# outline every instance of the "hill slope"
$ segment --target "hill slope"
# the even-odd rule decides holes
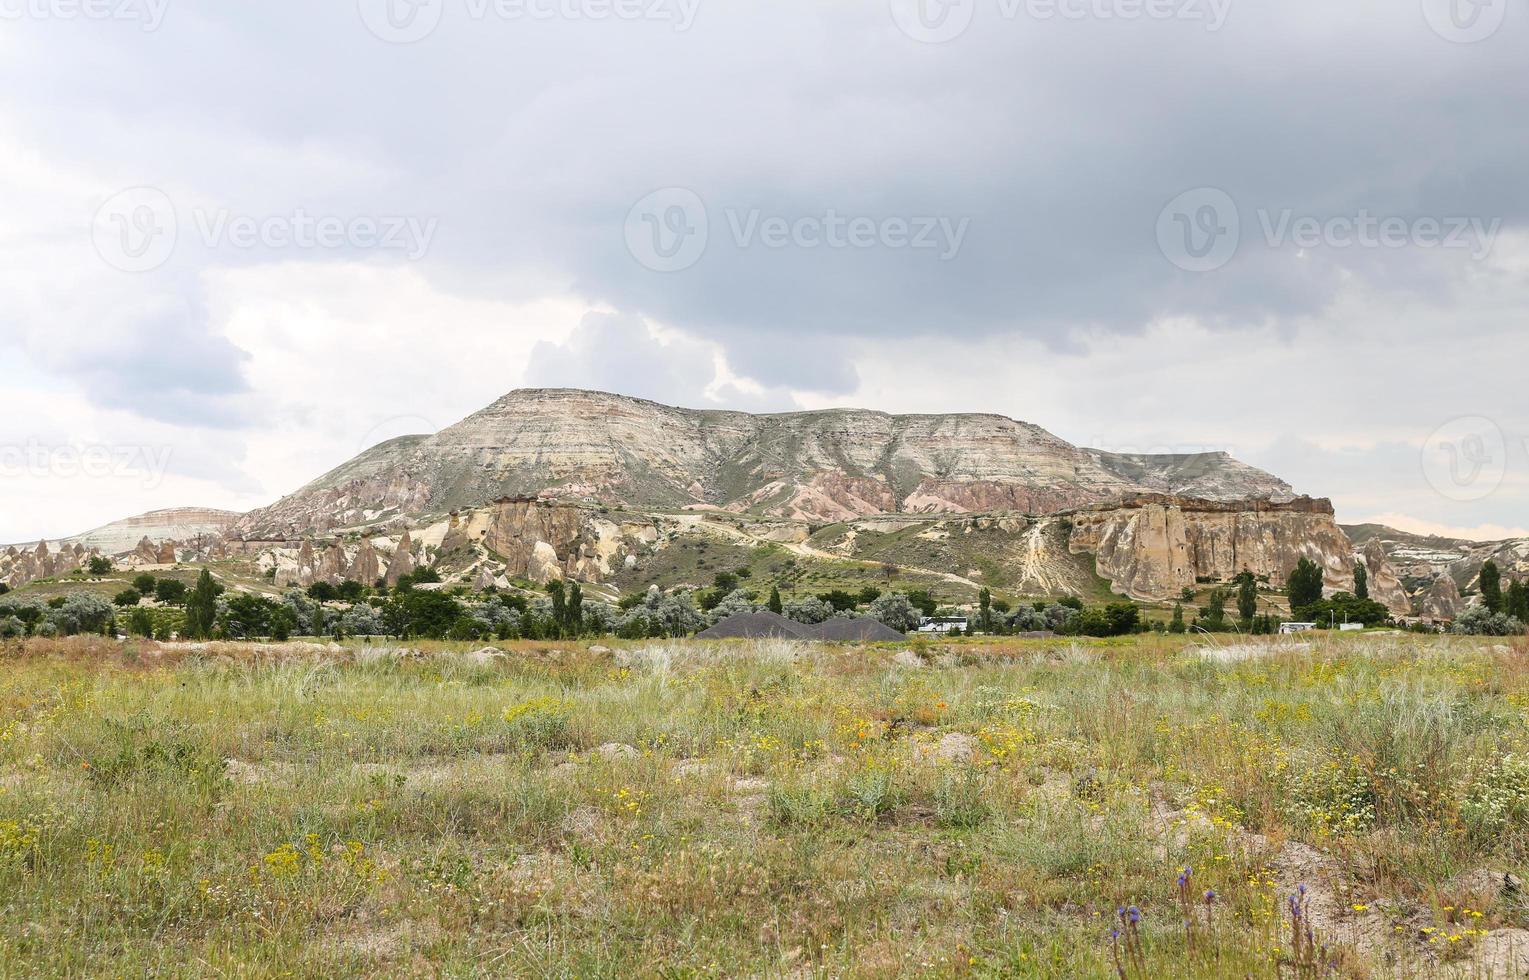
[[[988,414],[898,416],[860,409],[764,415],[676,408],[625,396],[573,390],[518,390],[434,436],[397,439],[374,448],[273,505],[241,519],[235,532],[251,538],[280,538],[472,508],[502,497],[536,496],[593,500],[616,506],[669,511],[701,507],[826,522],[884,513],[946,513],[1012,511],[1041,515],[1111,501],[1139,492],[1186,494],[1209,499],[1291,498],[1289,484],[1219,453],[1190,456],[1131,456],[1081,449],[1032,424]]]

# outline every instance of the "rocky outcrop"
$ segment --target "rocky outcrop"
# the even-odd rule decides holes
[[[1335,522],[1330,502],[1302,497],[1286,502],[1254,501],[1238,504],[1160,495],[1141,495],[1124,500],[1119,506],[1094,508],[1070,515],[1073,527],[1069,547],[1074,553],[1093,553],[1099,575],[1111,581],[1113,589],[1140,599],[1167,599],[1201,579],[1227,582],[1245,568],[1280,584],[1303,556],[1322,566],[1328,591],[1352,590],[1354,553],[1351,544]]]
[[[1448,575],[1440,575],[1433,579],[1432,583],[1418,599],[1415,612],[1419,618],[1438,623],[1453,621],[1465,610],[1466,604],[1453,578]]]
[[[439,549],[439,560],[451,565],[481,552],[502,567],[502,574],[511,579],[523,579],[542,584],[559,577],[598,583],[611,575],[632,553],[650,548],[661,538],[656,523],[646,519],[613,520],[589,508],[524,498],[505,498],[478,510],[453,517]]]
[[[413,540],[408,530],[405,530],[396,546],[388,566],[385,578],[386,584],[390,587],[396,586],[403,577],[412,573],[416,567],[413,555]]]
[[[11,546],[0,557],[0,581],[15,589],[39,579],[58,577],[70,574],[77,569],[86,567],[90,559],[99,553],[78,544],[65,544],[56,550],[49,547],[47,541],[41,541],[33,549],[21,549]]]
[[[823,522],[891,512],[945,513],[1011,511],[1045,515],[1155,491],[1217,499],[1290,498],[1289,485],[1218,452],[1169,456],[1125,455],[1078,448],[1034,425],[994,415],[890,415],[874,411],[838,410],[767,415],[681,409],[617,395],[571,390],[514,391],[482,411],[432,436],[399,439],[373,448],[269,508],[245,515],[236,532],[247,537],[299,537],[339,527],[377,526],[471,510],[501,498],[581,499],[653,512],[708,507]]]
[[[1357,556],[1366,568],[1368,589],[1370,598],[1383,604],[1396,616],[1409,616],[1412,611],[1412,601],[1401,580],[1390,565],[1384,549],[1378,541],[1370,540],[1358,549]]]

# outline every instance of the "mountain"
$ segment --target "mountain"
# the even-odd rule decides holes
[[[1079,448],[1030,423],[987,414],[897,415],[865,410],[835,410],[762,415],[677,408],[601,392],[534,389],[513,391],[481,411],[432,436],[409,436],[375,446],[277,503],[241,518],[234,531],[245,538],[276,540],[346,528],[434,518],[508,497],[582,500],[649,511],[718,510],[823,523],[887,513],[1016,512],[1045,515],[1152,492],[1224,501],[1252,498],[1290,500],[1294,493],[1287,483],[1221,453],[1167,456],[1129,455]]]

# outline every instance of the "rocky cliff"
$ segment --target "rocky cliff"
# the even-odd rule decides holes
[[[31,548],[7,547],[0,555],[0,581],[12,588],[16,588],[40,579],[67,575],[77,569],[84,568],[97,552],[78,543],[52,547],[44,541]]]
[[[1352,591],[1355,555],[1351,542],[1336,523],[1330,502],[1302,497],[1287,501],[1257,500],[1233,503],[1163,495],[1143,495],[1129,498],[1118,505],[1088,509],[1071,515],[1073,530],[1068,547],[1095,555],[1097,572],[1121,592],[1141,599],[1166,599],[1201,580],[1228,581],[1245,568],[1279,585],[1303,556],[1322,566],[1327,591]],[[1402,616],[1410,612],[1410,604],[1393,590],[1384,588],[1372,596]],[[1392,582],[1396,577],[1382,557],[1371,566],[1376,584]]]
[[[1218,452],[1194,456],[1139,456],[1080,449],[1034,425],[994,415],[893,415],[857,409],[765,415],[680,409],[618,395],[572,390],[520,390],[433,436],[400,438],[373,448],[272,506],[244,516],[234,533],[255,538],[290,537],[466,510],[506,497],[590,500],[653,512],[705,507],[826,522],[886,512],[1058,512],[1152,490],[1230,500],[1252,497],[1290,499],[1289,485]]]

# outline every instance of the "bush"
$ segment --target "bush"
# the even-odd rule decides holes
[[[121,607],[128,607],[137,606],[141,599],[141,595],[137,589],[127,589],[117,593],[113,600],[114,605]]]
[[[186,583],[173,579],[158,579],[154,586],[154,595],[159,602],[169,605],[180,605],[184,603],[187,592]]]
[[[869,615],[891,629],[905,633],[916,629],[920,623],[920,612],[913,605],[906,596],[900,593],[890,593],[881,596],[870,604]]]
[[[1449,630],[1453,633],[1463,635],[1502,636],[1522,635],[1525,631],[1525,625],[1517,619],[1502,613],[1494,613],[1483,606],[1476,606],[1469,609],[1454,622]]]
[[[108,574],[112,572],[114,566],[112,560],[108,558],[100,556],[94,556],[89,559],[87,564],[88,570],[91,575],[100,576]]]
[[[132,582],[133,588],[137,590],[141,595],[147,596],[155,594],[156,580],[154,576],[146,573],[135,576]]]

